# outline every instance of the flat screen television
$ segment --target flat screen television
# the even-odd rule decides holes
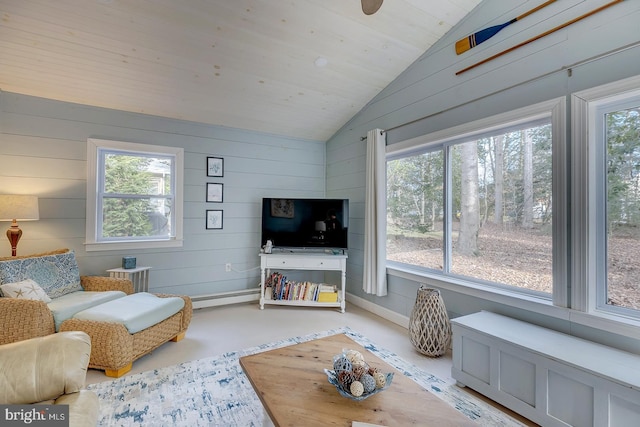
[[[271,240],[274,247],[282,248],[309,249],[313,248],[348,249],[348,237],[349,203],[347,199],[262,198],[262,217],[261,246],[265,245],[267,240]]]

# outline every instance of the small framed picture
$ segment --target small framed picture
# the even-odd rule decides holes
[[[207,176],[212,177],[224,177],[224,159],[216,157],[207,157]]]
[[[206,202],[215,202],[219,203],[223,202],[223,183],[207,183],[206,192]]]
[[[206,210],[206,229],[223,229],[223,210]]]

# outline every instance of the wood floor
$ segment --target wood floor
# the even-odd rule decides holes
[[[450,383],[455,382],[450,373],[452,362],[450,353],[438,358],[430,358],[416,351],[410,342],[407,329],[353,305],[347,304],[346,313],[341,313],[335,309],[274,306],[266,306],[264,310],[260,310],[257,303],[251,303],[199,309],[194,311],[193,319],[185,338],[178,343],[168,342],[150,354],[135,361],[128,375],[192,360],[213,356],[230,351],[238,350],[278,340],[346,326],[365,336],[378,345],[394,352],[402,358]],[[87,377],[87,384],[113,380],[104,375],[103,371],[89,370]],[[535,424],[516,416],[520,420],[531,427]],[[510,411],[495,404],[494,405],[513,415]],[[470,393],[475,393],[468,389],[463,389]]]

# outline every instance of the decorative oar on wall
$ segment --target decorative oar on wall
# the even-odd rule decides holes
[[[457,76],[476,67],[517,49],[525,45],[542,38],[574,23],[586,18],[612,6],[625,0],[615,0],[602,6],[553,28],[527,40],[512,47],[487,58],[455,73]]]
[[[506,27],[547,6],[550,4],[555,2],[557,0],[550,0],[528,11],[505,23],[483,29],[456,42],[455,46],[456,54],[460,55],[465,52],[484,42],[492,37]]]

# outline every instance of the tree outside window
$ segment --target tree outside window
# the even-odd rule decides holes
[[[387,214],[387,256],[388,260],[497,285],[515,287],[525,290],[550,294],[553,286],[552,271],[553,262],[551,226],[552,216],[552,147],[550,118],[543,122],[539,120],[500,132],[443,143],[436,149],[388,161]]]

